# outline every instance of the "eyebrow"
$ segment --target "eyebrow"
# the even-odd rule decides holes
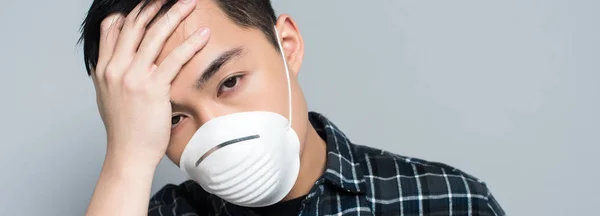
[[[201,89],[221,68],[224,65],[231,60],[240,56],[244,53],[243,46],[239,46],[222,53],[219,57],[212,61],[209,65],[203,72],[201,76],[196,80],[196,84],[193,86],[197,89]],[[171,105],[173,110],[188,110],[186,106],[178,103],[174,101],[170,100]]]
[[[202,74],[197,80],[195,86],[195,88],[200,89],[221,69],[221,67],[231,60],[238,57],[242,55],[244,50],[242,46],[239,46],[222,53],[219,57],[213,60],[209,65],[202,73]]]

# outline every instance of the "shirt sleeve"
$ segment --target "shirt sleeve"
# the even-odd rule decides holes
[[[488,192],[487,199],[488,200],[487,207],[490,214],[490,215],[497,216],[505,216],[506,214],[497,201],[489,190],[488,188]]]

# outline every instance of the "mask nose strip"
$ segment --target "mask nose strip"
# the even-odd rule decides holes
[[[237,138],[230,140],[224,142],[214,147],[209,150],[198,159],[195,164],[196,167],[207,157],[215,151],[226,146],[238,143],[245,141],[256,139],[260,138],[260,135],[256,134],[254,135],[253,135]]]

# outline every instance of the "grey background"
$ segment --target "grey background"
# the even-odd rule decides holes
[[[354,1],[330,0],[274,1],[277,11],[291,14],[299,24],[306,43],[306,55],[300,79],[311,109],[326,114],[356,142],[411,156],[448,163],[486,181],[500,203],[510,215],[595,215],[597,211],[600,178],[598,173],[600,134],[600,88],[597,84],[600,79],[600,1],[590,0],[427,1],[387,0]],[[83,215],[102,165],[105,146],[104,128],[97,112],[91,80],[85,76],[81,48],[75,45],[79,25],[90,4],[91,0],[39,1],[4,1],[0,9],[0,95],[3,100],[0,107],[0,138],[2,146],[0,153],[0,215]],[[161,163],[152,191],[169,182],[179,183],[183,178],[174,165]]]

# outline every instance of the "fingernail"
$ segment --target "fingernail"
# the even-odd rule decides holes
[[[200,36],[204,37],[209,33],[209,29],[204,27],[202,28],[197,32]]]
[[[189,3],[193,1],[194,0],[180,0],[180,2],[185,3]]]

